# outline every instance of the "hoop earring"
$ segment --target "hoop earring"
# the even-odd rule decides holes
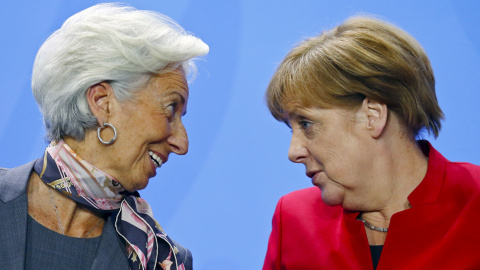
[[[103,126],[98,127],[97,132],[97,136],[100,142],[106,145],[107,145],[113,144],[117,137],[117,133],[116,128],[112,125],[106,122],[102,125]],[[109,141],[108,142],[103,140],[101,137],[100,132],[103,128],[107,127],[107,126],[112,128],[114,132],[114,134],[113,138]]]

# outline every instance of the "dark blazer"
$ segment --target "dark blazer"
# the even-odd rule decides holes
[[[6,169],[0,168],[0,265],[5,266],[12,270],[23,270],[25,265],[28,206],[26,189],[28,180],[33,168],[34,161],[22,166],[11,169]],[[105,224],[100,241],[100,245],[97,253],[92,265],[91,269],[128,269],[127,255],[125,245],[119,238],[109,216],[109,220]],[[182,256],[186,270],[192,270],[192,256],[189,250],[174,242],[179,251],[178,256]]]

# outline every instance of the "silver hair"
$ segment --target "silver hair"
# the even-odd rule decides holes
[[[81,141],[85,136],[85,131],[99,127],[96,118],[90,111],[86,97],[87,89],[100,82],[107,82],[112,86],[116,98],[122,102],[132,99],[134,92],[146,84],[153,74],[158,74],[181,66],[192,79],[196,73],[196,67],[192,59],[207,54],[210,48],[198,38],[188,33],[172,19],[156,12],[140,10],[131,7],[108,3],[93,6],[78,13],[67,19],[60,29],[54,32],[43,44],[37,54],[33,68],[32,81],[33,94],[42,112],[47,133],[45,138],[49,141],[60,139],[67,135]]]

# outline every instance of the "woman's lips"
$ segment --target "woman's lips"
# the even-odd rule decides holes
[[[313,185],[320,187],[320,181],[319,176],[321,172],[320,170],[319,172],[313,173],[311,179]]]
[[[151,178],[152,177],[155,177],[157,173],[156,170],[157,167],[156,166],[153,160],[149,157],[150,164],[152,169],[153,174],[149,177]]]
[[[150,163],[152,170],[152,176],[149,177],[153,177],[157,175],[156,169],[161,167],[167,160],[167,157],[155,151],[151,150],[149,150],[148,153]]]
[[[157,168],[160,167],[167,161],[167,157],[163,155],[158,152],[151,150],[149,150],[148,153],[150,157],[151,160],[153,161]]]

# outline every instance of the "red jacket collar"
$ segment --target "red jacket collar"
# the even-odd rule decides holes
[[[408,200],[413,207],[420,205],[424,205],[433,203],[437,202],[444,180],[445,172],[445,168],[447,160],[436,150],[432,146],[428,141],[423,140],[418,142],[423,151],[425,155],[429,157],[427,172],[424,178],[417,188],[409,195]]]
[[[448,160],[444,157],[426,140],[420,140],[418,142],[424,154],[429,157],[427,172],[423,180],[412,193],[408,196],[408,200],[412,206],[412,207],[429,204],[436,203],[439,197],[443,184],[445,172],[445,165]],[[355,220],[361,212],[344,210],[345,219],[350,220]]]

